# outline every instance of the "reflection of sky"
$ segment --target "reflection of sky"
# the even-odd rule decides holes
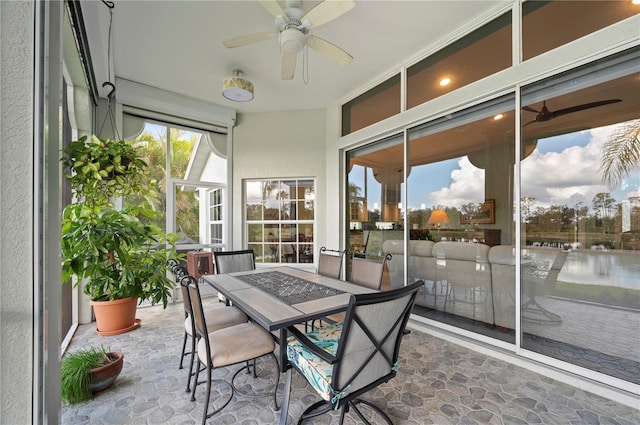
[[[633,196],[640,196],[640,170],[637,166],[618,189],[611,191],[602,182],[599,171],[602,148],[615,126],[608,126],[539,140],[536,148],[532,154],[522,162],[522,196],[531,196],[537,199],[537,206],[566,205],[571,207],[580,202],[591,208],[594,196],[601,192],[609,192],[617,204]],[[463,204],[480,202],[484,197],[484,171],[475,167],[464,157],[427,165],[412,167],[409,179],[409,209],[420,209],[422,203],[428,209],[438,205],[458,207]],[[381,205],[381,188],[370,173],[367,178],[368,184],[367,204],[369,209],[374,209],[374,203]],[[349,181],[364,189],[361,167],[354,167],[349,177]]]

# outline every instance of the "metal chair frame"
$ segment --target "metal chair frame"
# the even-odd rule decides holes
[[[226,364],[223,366],[230,366],[234,364],[246,363],[247,364],[235,372],[230,382],[219,380],[228,384],[231,390],[229,398],[218,408],[209,413],[209,403],[211,394],[212,374],[213,367],[211,364],[211,345],[213,342],[210,337],[215,338],[215,333],[209,334],[208,332],[198,284],[193,282],[187,285],[187,291],[188,303],[191,308],[190,316],[192,317],[194,333],[198,340],[205,342],[205,346],[207,362],[204,364],[198,355],[198,365],[193,376],[193,389],[191,393],[191,401],[195,401],[195,395],[197,386],[203,383],[207,384],[202,425],[205,425],[207,420],[222,410],[229,404],[235,392],[239,392],[233,383],[236,376],[243,370],[250,371],[250,360],[254,361],[253,377],[256,377],[255,361],[256,357],[242,359],[234,363]],[[268,395],[273,395],[275,410],[279,410],[276,397],[280,376],[280,370],[277,358],[273,352],[269,352],[276,365],[277,371],[276,381],[273,393]],[[205,370],[207,373],[207,377],[206,381],[198,381],[200,372]],[[243,335],[238,335],[239,339]],[[228,329],[233,329],[233,326]],[[262,357],[264,354],[257,357]]]
[[[388,424],[392,424],[391,420],[381,409],[369,402],[359,399],[361,395],[395,377],[397,372],[400,344],[419,289],[425,284],[420,280],[407,286],[389,291],[367,294],[352,295],[343,324],[336,354],[332,355],[318,346],[295,327],[288,328],[288,332],[312,353],[333,366],[331,385],[333,394],[345,396],[336,397],[330,402],[322,400],[308,407],[299,420],[298,425],[304,420],[324,413],[331,409],[341,409],[340,421],[342,425],[346,412],[353,410],[366,425],[370,423],[358,409],[358,405],[363,404],[377,412]],[[365,315],[370,306],[376,305],[376,309],[367,312],[377,311],[385,303],[398,309],[398,316],[392,316],[384,329],[380,329],[380,321],[372,324]],[[286,373],[285,382],[285,391],[281,417],[281,423],[286,422],[291,388],[292,368],[305,375],[293,365]],[[348,365],[344,358],[354,358],[349,355],[356,351],[362,352],[370,346],[370,353],[357,365]],[[373,367],[376,373],[371,377],[372,381],[364,384],[358,382],[359,388],[350,388],[362,375],[372,374]],[[389,346],[388,341],[393,341],[393,345]],[[353,333],[356,337],[350,338]],[[380,366],[381,361],[385,366]]]
[[[331,250],[323,246],[320,249],[318,259],[318,274],[329,277],[340,279],[342,272],[342,267],[345,255],[349,252],[346,250]]]

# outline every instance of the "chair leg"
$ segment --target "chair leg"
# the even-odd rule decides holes
[[[186,331],[185,330],[184,334],[182,347],[180,359],[179,369],[183,369],[183,360],[186,354],[185,352],[187,339],[188,335]]]
[[[211,367],[207,366],[207,384],[205,400],[204,406],[204,410],[202,422],[202,425],[206,425],[206,421],[209,416],[208,415],[208,410],[210,398],[211,384],[212,374]],[[194,391],[195,393],[195,389],[194,387]]]
[[[277,373],[276,377],[276,381],[274,391],[274,407],[276,411],[280,408],[277,403],[277,391],[279,383],[281,373],[279,364],[277,356],[273,353],[271,353],[273,359],[276,365],[276,373]]]
[[[370,402],[360,399],[354,399],[347,404],[353,409],[360,418],[363,421],[367,424],[371,423],[366,420],[360,411],[357,407],[358,404],[363,404],[367,406],[377,413],[377,414],[383,418],[388,425],[393,425],[388,415],[379,408]]]
[[[191,400],[193,402],[195,402],[195,395],[197,387],[198,381],[199,373],[201,369],[200,365],[201,363],[198,357],[198,361],[196,365],[196,370],[193,376],[193,386]]]
[[[186,392],[190,392],[191,391],[190,384],[191,377],[192,377],[194,373],[193,371],[193,367],[195,359],[196,343],[196,338],[195,336],[191,336],[191,348],[190,359],[189,372],[187,381],[187,385]]]
[[[349,404],[345,404],[342,408],[340,414],[339,425],[343,425],[345,415],[349,407]],[[356,408],[355,410],[357,411],[358,415],[365,423],[365,424],[369,423],[362,416],[359,411],[358,412]]]
[[[536,300],[534,296],[521,306],[521,310],[523,314],[527,312],[532,314],[535,316],[528,316],[522,315],[523,319],[524,320],[535,323],[548,324],[562,324],[562,318],[561,316],[546,309],[539,304]]]
[[[280,409],[277,402],[277,391],[279,383],[280,377],[280,369],[278,359],[276,355],[272,351],[271,355],[276,365],[276,381],[273,392],[274,402],[274,406],[276,411]],[[253,394],[249,394],[244,392],[237,388],[234,381],[238,375],[242,370],[247,369],[247,373],[249,373],[250,365],[249,361],[247,361],[245,366],[244,366],[235,372],[231,379],[230,385],[234,391],[243,395],[256,397],[257,396],[263,396],[261,395]],[[253,377],[257,379],[256,359],[253,359],[253,368],[254,370]],[[263,394],[266,395],[272,395],[270,394]]]
[[[320,416],[332,410],[332,404],[324,400],[319,400],[308,407],[304,410],[297,423],[299,425],[305,420],[319,416]]]

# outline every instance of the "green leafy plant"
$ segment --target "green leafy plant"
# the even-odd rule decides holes
[[[158,226],[149,223],[161,213],[152,209],[150,201],[156,198],[155,181],[151,179],[147,165],[132,143],[94,137],[89,142],[86,136],[70,143],[64,151],[62,161],[67,170],[66,176],[70,181],[75,200],[64,209],[62,224],[62,281],[68,281],[74,274],[77,278],[75,286],[84,281],[84,292],[96,301],[115,300],[130,297],[139,297],[140,302],[147,299],[153,304],[161,302],[165,308],[174,285],[173,279],[167,276],[167,259],[177,257],[173,244],[180,237],[175,234],[164,234]],[[113,203],[116,198],[135,199],[135,204],[126,201],[121,209],[115,209]]]
[[[413,240],[429,240],[434,241],[433,237],[431,233],[428,229],[411,229],[410,232],[410,239]]]
[[[70,404],[74,404],[91,399],[93,395],[90,387],[91,381],[90,371],[98,367],[103,366],[113,361],[108,355],[107,351],[103,347],[99,348],[92,347],[87,349],[82,349],[66,354],[61,361],[60,367],[61,381],[61,396],[62,400]]]

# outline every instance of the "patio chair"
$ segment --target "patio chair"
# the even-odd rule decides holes
[[[521,305],[521,311],[522,319],[529,322],[545,324],[561,324],[562,320],[561,316],[546,309],[539,304],[536,297],[541,297],[547,295],[552,292],[555,287],[559,273],[563,266],[569,251],[554,249],[550,250],[557,251],[552,263],[548,269],[539,263],[544,263],[544,255],[543,250],[549,250],[546,248],[541,248],[538,250],[529,249],[532,254],[528,262],[524,262],[522,270],[522,289],[524,293],[529,299]]]
[[[184,334],[180,364],[179,369],[183,369],[183,360],[186,355],[190,355],[189,374],[187,380],[186,392],[191,392],[190,381],[194,373],[193,368],[196,351],[197,337],[193,330],[195,326],[187,288],[189,284],[197,285],[198,283],[196,279],[184,271],[180,283],[185,313],[184,330]],[[205,312],[205,321],[210,331],[214,331],[239,324],[245,323],[249,321],[247,316],[240,310],[234,307],[228,306],[217,308]],[[191,340],[191,351],[186,352],[186,344],[189,337]],[[182,266],[178,266],[180,268],[187,270]]]
[[[187,268],[179,264],[175,259],[168,259],[168,265],[170,270],[174,275],[176,285],[180,285],[180,283],[183,277],[188,276],[188,272]],[[185,356],[189,355],[194,351],[188,352],[186,350],[187,339],[193,335],[187,331],[186,321],[190,318],[188,313],[186,303],[184,307],[185,321],[185,330],[183,338],[183,341],[180,358],[179,369],[183,369],[183,361]],[[182,291],[183,303],[185,299],[184,295],[184,291]],[[189,385],[187,385],[187,391],[189,391]],[[188,382],[188,384],[190,380],[190,376]]]
[[[216,273],[221,274],[246,271],[255,270],[255,254],[253,250],[248,249],[246,250],[222,251],[213,253]],[[228,304],[226,299],[223,294],[218,294],[219,301],[224,302]]]
[[[336,279],[340,279],[341,275],[343,260],[347,252],[346,250],[342,251],[338,250],[330,250],[323,246],[320,249],[318,260],[318,274]]]
[[[273,392],[275,410],[278,410],[276,395],[280,375],[280,371],[277,359],[274,353],[275,343],[271,334],[257,324],[250,322],[240,324],[213,331],[207,323],[197,282],[192,281],[187,286],[188,303],[191,307],[195,333],[198,339],[197,349],[198,363],[194,377],[191,401],[195,401],[196,388],[200,384],[206,382],[206,391],[202,424],[205,425],[207,420],[228,405],[237,390],[233,382],[238,373],[248,367],[250,361],[268,355],[272,356],[277,368],[276,381]],[[225,367],[240,363],[248,363],[233,374],[230,382],[219,380],[228,384],[231,390],[229,398],[219,407],[209,413],[209,403],[211,394],[212,372],[214,368]],[[206,371],[206,381],[198,381],[200,371]],[[254,366],[254,377],[257,375]]]
[[[350,283],[365,287],[379,291],[381,287],[384,270],[387,261],[392,259],[391,253],[381,258],[374,259],[369,256],[369,258],[364,254],[354,253],[352,257],[351,266],[351,271],[349,281]],[[322,321],[330,324],[344,321],[345,316],[345,312],[340,312],[321,319]]]
[[[216,269],[216,273],[220,274],[254,270],[255,268],[255,255],[253,250],[249,249],[247,250],[225,251],[213,252]]]
[[[370,256],[354,253],[351,264],[351,271],[349,279],[351,283],[379,291],[381,287],[383,275],[386,264],[386,262],[392,259],[392,255],[388,254],[380,258],[375,259]]]
[[[292,367],[286,373],[285,390],[281,423],[286,422],[291,388],[292,369],[297,370],[323,399],[305,410],[297,424],[308,418],[318,416],[332,409],[341,409],[340,424],[344,421],[345,414],[349,411],[354,411],[363,422],[369,423],[359,409],[360,405],[366,405],[391,425],[389,417],[379,408],[373,404],[358,397],[395,377],[399,366],[398,361],[401,340],[419,289],[425,284],[420,280],[405,287],[389,291],[367,294],[351,295],[344,322],[336,323],[305,334],[293,327],[287,329],[292,336],[287,346],[288,361]]]

